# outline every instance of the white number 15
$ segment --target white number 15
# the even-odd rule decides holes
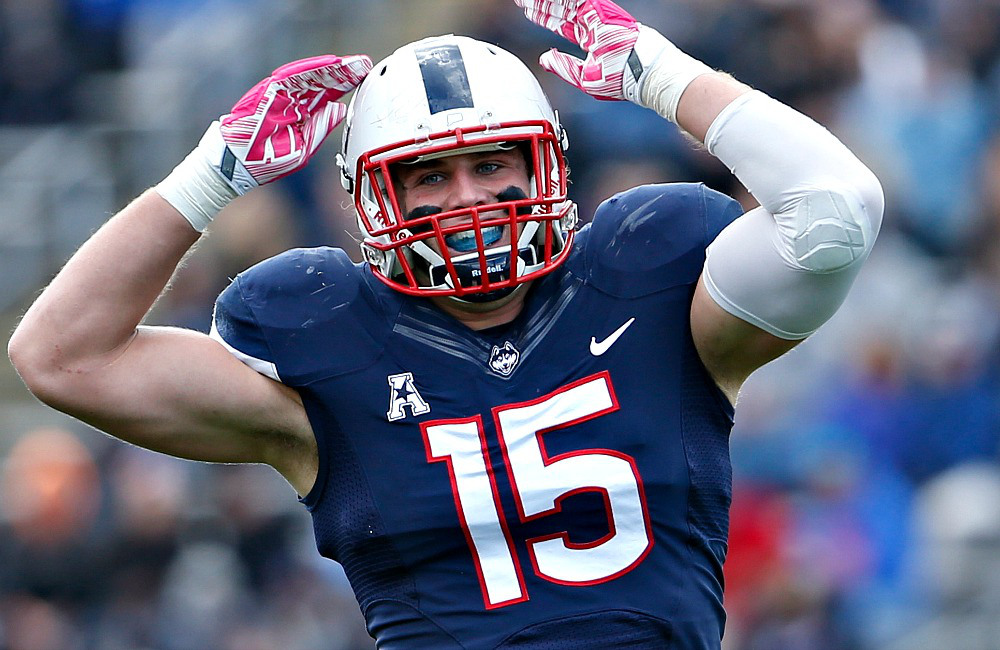
[[[535,573],[546,580],[566,585],[583,586],[608,581],[623,575],[639,564],[652,547],[652,537],[641,480],[633,457],[608,449],[585,449],[549,456],[545,449],[544,434],[616,411],[619,407],[607,371],[573,383],[533,401],[493,408],[493,417],[520,519],[524,523],[561,510],[561,499],[580,492],[597,492],[603,496],[608,522],[608,534],[584,545],[571,542],[567,531],[525,540]],[[421,424],[429,462],[447,462],[457,512],[474,560],[487,610],[529,600],[524,579],[501,505],[481,417],[463,419],[431,421]]]

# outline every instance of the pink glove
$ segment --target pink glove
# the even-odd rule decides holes
[[[210,125],[196,148],[154,189],[169,203],[199,232],[204,231],[220,211],[237,196],[302,168],[346,115],[347,108],[339,99],[359,84],[372,68],[372,61],[364,54],[345,57],[325,55],[292,62],[279,68],[245,94],[229,113]]]
[[[637,58],[629,62],[640,33],[640,26],[630,14],[610,0],[514,0],[530,20],[566,38],[589,53],[585,61],[554,49],[541,55],[539,61],[542,67],[595,98],[603,100],[624,100],[637,101],[637,80],[643,69]]]
[[[237,192],[242,194],[260,184],[266,184],[304,167],[326,138],[345,117],[347,110],[345,104],[337,100],[360,84],[372,67],[372,61],[365,55],[341,56],[325,55],[300,60],[281,66],[242,97],[229,114],[222,116],[220,128],[222,138],[236,160],[227,160],[228,156],[223,157],[220,170]]]

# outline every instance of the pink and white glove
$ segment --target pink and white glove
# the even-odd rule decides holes
[[[606,100],[633,99],[626,95],[626,81],[633,89],[636,85],[636,75],[625,73],[639,34],[639,25],[631,15],[610,0],[514,0],[530,20],[562,36],[588,52],[586,60],[552,49],[542,54],[539,60],[541,66],[597,99]]]
[[[222,117],[219,129],[225,143],[236,159],[236,167],[231,176],[225,166],[222,171],[238,193],[242,194],[260,184],[265,184],[289,174],[304,166],[326,138],[346,116],[347,106],[338,99],[358,85],[372,68],[372,61],[365,55],[345,57],[326,55],[299,60],[280,67],[245,94],[228,115]]]
[[[195,150],[154,189],[170,203],[201,233],[219,211],[235,197],[301,169],[346,116],[347,106],[338,100],[361,83],[372,67],[372,61],[365,55],[346,56],[325,55],[300,60],[281,66],[245,94],[229,113],[210,125]]]
[[[676,121],[676,106],[682,92],[693,79],[712,70],[702,63],[685,54],[655,30],[640,24],[625,10],[610,0],[514,0],[531,21],[564,37],[588,52],[585,61],[554,49],[540,55],[539,63],[542,67],[599,100],[627,100],[655,110],[671,121]]]

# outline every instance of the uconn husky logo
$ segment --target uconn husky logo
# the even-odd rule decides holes
[[[518,364],[520,353],[508,340],[502,347],[494,345],[490,356],[489,365],[493,371],[504,376],[509,376],[514,370]]]

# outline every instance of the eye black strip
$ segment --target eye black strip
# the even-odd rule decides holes
[[[460,49],[455,45],[429,45],[415,52],[422,75],[431,115],[450,109],[474,107],[467,72]]]

